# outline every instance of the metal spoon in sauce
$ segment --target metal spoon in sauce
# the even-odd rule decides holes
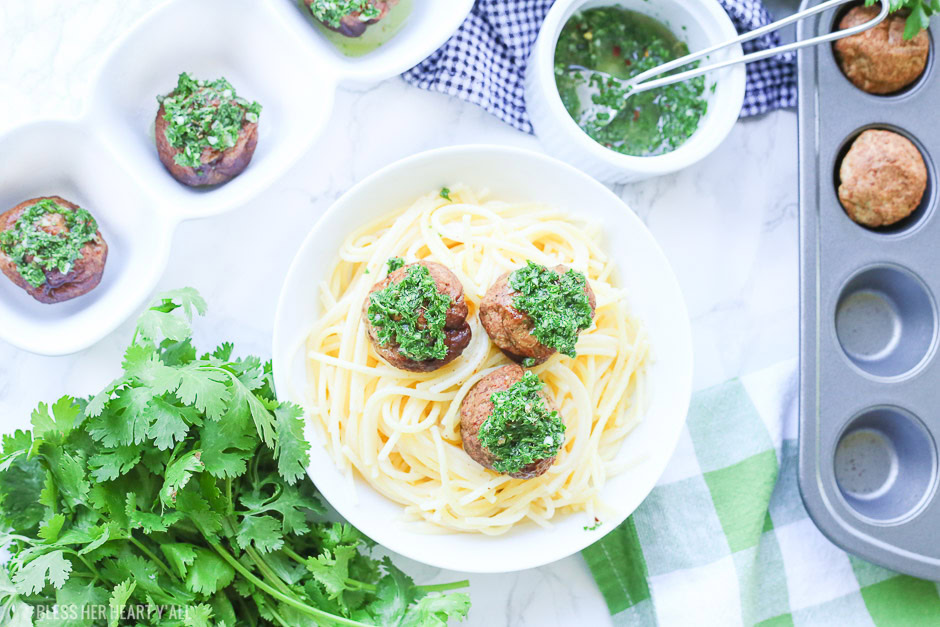
[[[608,125],[627,108],[626,103],[632,95],[684,81],[716,70],[743,63],[749,63],[806,47],[827,43],[864,32],[880,24],[890,14],[890,2],[882,1],[880,14],[870,21],[851,28],[757,52],[655,79],[654,77],[680,68],[728,47],[758,38],[816,14],[853,2],[858,0],[830,0],[823,3],[704,50],[684,56],[641,73],[629,79],[620,79],[607,73],[573,64],[566,67],[566,72],[570,74],[579,73],[588,79],[576,82],[576,93],[582,106],[581,120],[592,120],[595,125],[602,127]],[[596,102],[601,90],[597,87],[599,80],[609,85],[614,84],[626,93],[616,107]]]

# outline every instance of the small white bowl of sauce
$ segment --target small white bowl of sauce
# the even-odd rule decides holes
[[[659,176],[683,169],[706,157],[722,143],[738,119],[743,104],[747,75],[743,64],[715,71],[698,78],[631,96],[626,101],[625,111],[609,123],[593,124],[580,114],[582,106],[574,92],[578,81],[588,81],[590,74],[566,71],[570,65],[581,65],[625,80],[659,64],[737,37],[735,26],[716,0],[558,0],[546,17],[529,60],[526,75],[526,104],[534,129],[547,151],[606,183],[624,183]],[[703,65],[743,56],[741,46],[736,44],[700,61]]]

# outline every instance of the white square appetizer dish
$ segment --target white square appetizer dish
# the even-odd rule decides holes
[[[104,337],[138,309],[157,283],[165,265],[174,228],[182,220],[212,216],[241,205],[268,187],[313,145],[329,121],[337,85],[343,82],[368,83],[392,77],[427,57],[456,30],[469,11],[473,0],[446,2],[404,0],[393,15],[398,28],[380,47],[350,58],[326,38],[332,33],[291,0],[203,0],[196,2],[173,0],[154,9],[113,45],[99,71],[88,109],[77,119],[36,122],[0,135],[0,152],[6,157],[0,165],[0,214],[28,200],[57,195],[91,212],[109,249],[99,282],[78,296],[50,304],[39,302],[11,281],[0,280],[0,338],[31,352],[58,356],[82,350]],[[221,98],[242,108],[237,144],[212,136],[202,150],[200,166],[179,160],[183,148],[172,147],[168,127],[187,121],[159,113],[179,96],[186,72],[196,93],[215,89],[214,107]]]

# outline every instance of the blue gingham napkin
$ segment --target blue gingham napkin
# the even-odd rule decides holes
[[[451,39],[424,61],[402,75],[405,81],[418,87],[451,95],[478,105],[505,122],[522,131],[532,133],[532,128],[526,112],[524,93],[524,76],[526,63],[543,21],[554,0],[477,0],[468,18]],[[795,55],[791,53],[750,64],[747,69],[747,88],[742,117],[750,116],[797,105]],[[746,32],[767,24],[773,20],[760,0],[719,0],[740,32]],[[780,40],[775,33],[744,44],[745,53],[777,46]]]

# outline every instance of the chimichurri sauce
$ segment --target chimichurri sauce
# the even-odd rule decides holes
[[[351,57],[359,57],[374,51],[392,39],[403,27],[412,10],[413,0],[400,0],[400,2],[389,10],[387,16],[375,24],[369,25],[364,33],[358,37],[348,37],[329,29],[317,20],[313,20],[323,36],[345,55]],[[301,1],[302,8],[309,14],[309,10]]]
[[[566,70],[572,64],[608,73],[619,79],[627,79],[689,53],[688,47],[665,26],[653,18],[617,7],[601,7],[583,11],[571,17],[560,34],[555,53],[555,70],[556,84],[565,108],[582,129],[597,142],[620,153],[636,156],[653,156],[671,152],[683,144],[696,130],[707,109],[704,75],[684,82],[632,95],[626,95],[618,83],[609,84],[595,77],[600,92],[592,97],[595,102],[626,109],[611,121],[583,115],[583,109],[575,87],[589,81],[593,75],[587,72],[576,73]]]

